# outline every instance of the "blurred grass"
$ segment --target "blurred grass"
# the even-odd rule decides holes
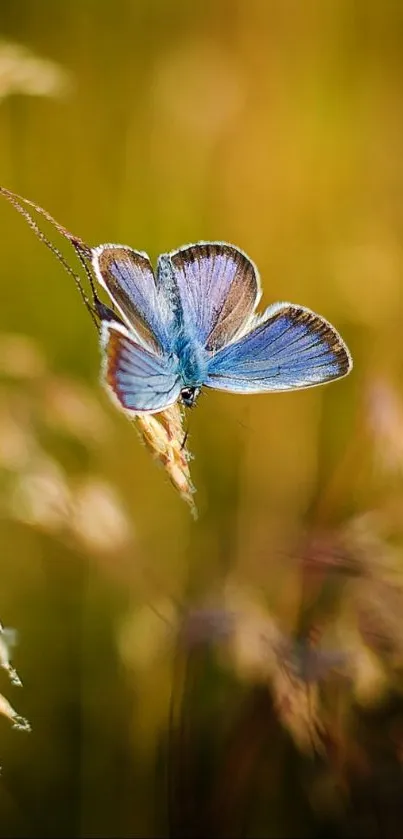
[[[93,399],[107,431],[101,437],[63,428],[63,399],[53,429],[36,376],[13,381],[4,373],[2,395],[25,442],[32,435],[41,452],[62,468],[62,479],[73,499],[75,529],[67,515],[56,525],[34,523],[9,505],[10,466],[2,490],[0,619],[18,629],[21,640],[14,657],[25,687],[11,700],[34,728],[29,738],[1,726],[0,834],[6,836],[126,836],[167,832],[164,749],[171,689],[180,700],[182,690],[172,679],[175,629],[182,610],[201,604],[220,609],[260,611],[291,635],[319,617],[336,637],[355,611],[359,591],[331,576],[307,582],[299,564],[308,534],[344,532],[350,521],[364,516],[364,531],[380,528],[380,545],[397,544],[395,584],[400,592],[401,530],[402,250],[403,8],[396,2],[222,0],[121,0],[21,1],[0,4],[0,38],[55,64],[69,84],[44,97],[27,90],[5,96],[0,42],[0,181],[39,203],[90,244],[117,240],[148,251],[153,259],[161,252],[198,239],[226,239],[244,249],[259,266],[264,290],[263,305],[283,298],[312,307],[335,324],[351,348],[356,366],[349,380],[306,392],[250,397],[207,392],[190,418],[191,467],[201,516],[196,524],[129,424],[110,404],[98,385],[99,354],[96,337],[72,283],[8,205],[1,206],[1,332],[27,335],[44,358],[46,376],[61,387],[67,377]],[[401,664],[379,657],[393,698],[371,711],[385,738],[381,748],[370,739],[371,723],[354,707],[350,673],[337,709],[323,714],[338,744],[337,760],[300,756],[277,716],[258,648],[256,669],[243,669],[225,646],[213,668],[189,652],[188,663],[199,675],[185,695],[196,720],[172,770],[189,776],[184,821],[172,835],[197,835],[199,808],[210,802],[205,826],[210,835],[242,835],[242,818],[251,813],[245,835],[319,835],[324,824],[341,824],[339,835],[354,835],[362,812],[368,835],[393,834],[393,805],[380,801],[383,821],[369,813],[379,751],[395,756],[380,763],[400,779],[395,732],[401,725]],[[91,534],[104,524],[105,495],[88,494],[94,482],[110,488],[131,536],[102,552]],[[377,381],[393,392],[391,402],[382,389],[377,404],[388,408],[381,422],[368,395]],[[341,798],[317,788],[321,774],[343,788]],[[85,499],[90,531],[78,526]],[[239,793],[240,813],[233,818],[229,802]],[[167,624],[151,610],[162,604]],[[358,733],[349,751],[346,731]],[[357,659],[358,641],[346,635]],[[359,550],[348,536],[346,553]],[[288,788],[296,807],[290,814]],[[200,768],[211,777],[206,788]]]

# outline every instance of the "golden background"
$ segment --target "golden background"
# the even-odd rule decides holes
[[[395,1],[299,0],[68,0],[2,0],[0,7],[0,183],[38,203],[87,243],[121,242],[156,255],[194,240],[226,240],[245,250],[260,268],[264,306],[285,299],[317,310],[337,327],[352,351],[355,367],[349,379],[301,392],[247,397],[206,391],[189,417],[190,466],[199,514],[196,522],[127,419],[112,406],[99,383],[100,352],[95,332],[71,280],[5,199],[0,206],[1,255],[0,414],[0,620],[19,632],[13,660],[24,685],[17,690],[1,673],[0,691],[31,724],[32,733],[14,732],[6,715],[0,718],[0,836],[199,836],[320,836],[330,824],[336,835],[398,835],[403,723],[401,700],[402,641],[403,399],[402,393],[403,6]],[[323,662],[311,674],[298,670],[286,639],[304,639],[319,625]],[[53,242],[76,264],[66,244],[40,220]],[[396,790],[379,803],[375,814],[373,790]]]

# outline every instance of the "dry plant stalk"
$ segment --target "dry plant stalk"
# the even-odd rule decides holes
[[[190,478],[189,461],[190,455],[184,443],[185,433],[183,426],[183,416],[180,405],[176,403],[164,411],[157,414],[140,414],[134,419],[134,423],[145,444],[154,457],[164,466],[173,485],[183,499],[189,506],[194,517],[197,517],[197,511],[193,496],[195,491]]]

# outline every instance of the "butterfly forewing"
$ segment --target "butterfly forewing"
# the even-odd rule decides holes
[[[243,329],[253,312],[260,294],[259,280],[256,268],[244,253],[233,246],[223,243],[206,243],[202,242],[171,252],[170,257],[179,291],[185,325],[189,327],[199,342],[209,350],[219,349],[234,338]]]
[[[205,384],[213,388],[246,393],[285,390],[308,387],[330,381],[346,375],[351,370],[351,358],[346,346],[337,332],[326,320],[307,309],[290,304],[280,304],[266,312],[259,323],[246,335],[214,355],[210,363],[208,377]]]
[[[134,413],[143,412],[153,413],[163,410],[176,401],[180,393],[180,385],[176,363],[172,356],[157,355],[134,341],[125,327],[117,324],[103,322],[102,327],[101,338],[104,351],[103,380],[111,395],[125,411]]]
[[[112,301],[140,342],[158,351],[164,350],[168,342],[166,315],[163,309],[163,301],[158,292],[152,267],[148,257],[145,253],[135,251],[128,247],[116,245],[101,245],[92,251],[92,264],[99,283],[106,289]]]

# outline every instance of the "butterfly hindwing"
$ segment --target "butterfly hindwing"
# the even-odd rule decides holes
[[[210,361],[206,385],[213,388],[245,393],[286,390],[297,388],[304,388],[334,380],[347,374],[351,368],[351,359],[346,346],[337,332],[326,320],[308,309],[285,303],[270,307],[254,328],[239,340],[228,345],[214,355]]]
[[[200,243],[183,247],[169,254],[180,298],[185,326],[189,328],[200,344],[204,345],[207,350],[219,349],[235,337],[252,315],[260,295],[260,287],[257,269],[243,252],[229,244],[216,242],[200,242]]]
[[[145,412],[153,413],[164,410],[178,399],[180,392],[180,382],[174,357],[157,355],[136,342],[124,326],[116,323],[103,322],[101,332],[101,339],[104,352],[103,375],[104,383],[112,396],[125,411],[134,413]]]

